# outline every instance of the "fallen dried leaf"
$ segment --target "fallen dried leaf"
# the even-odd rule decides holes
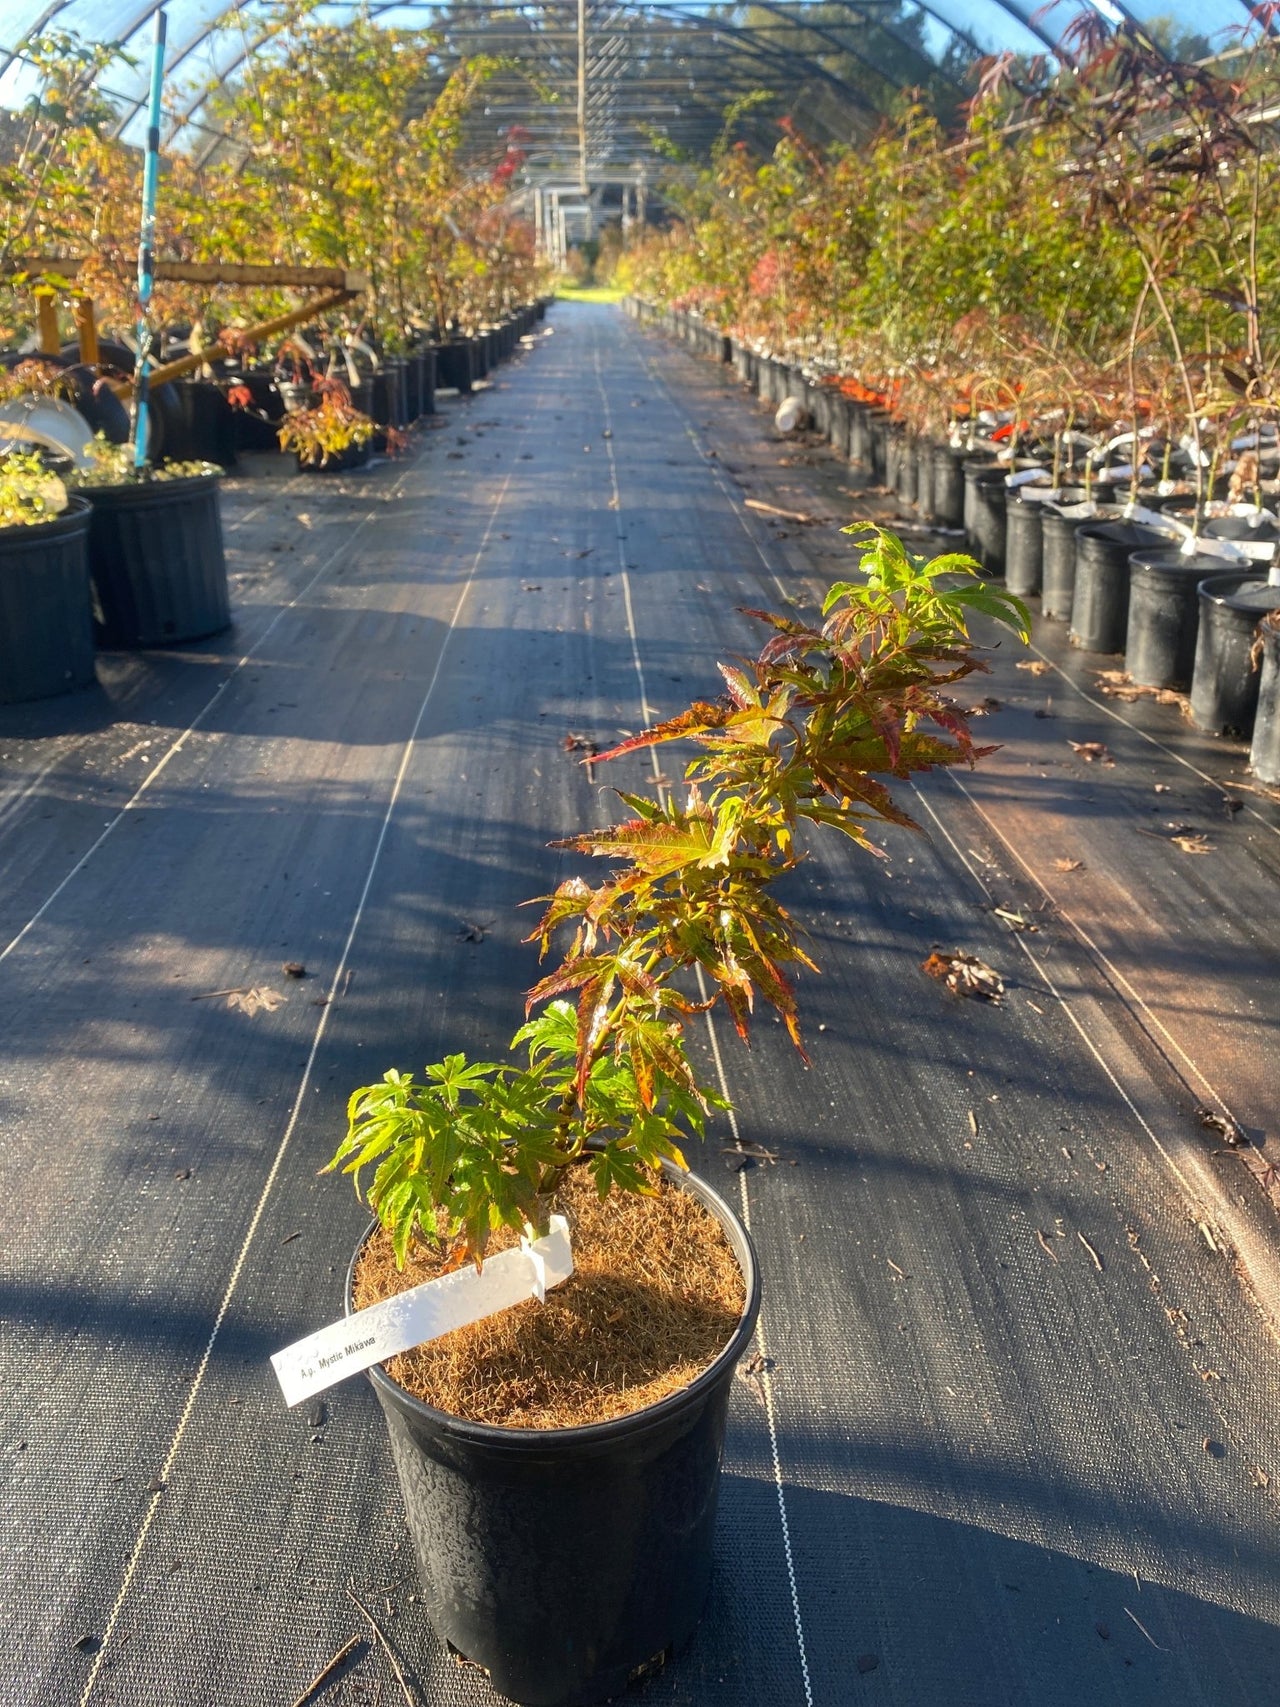
[[[252,1017],[259,1012],[273,1012],[288,1000],[282,993],[269,987],[259,986],[229,993],[227,997],[227,1008],[243,1012],[247,1017]]]
[[[754,498],[748,498],[743,501],[746,507],[762,513],[801,525],[821,525],[821,519],[807,513],[787,510]]]
[[[1077,1238],[1088,1253],[1098,1271],[1104,1273],[1104,1265],[1097,1251],[1083,1234],[1077,1231]]]
[[[997,1003],[1005,990],[999,974],[977,957],[960,952],[948,955],[935,951],[920,965],[929,975],[945,982],[948,988],[960,995],[976,997]]]
[[[992,910],[996,916],[1006,921],[1014,930],[1034,932],[1038,931],[1039,926],[1026,918],[1021,913],[997,907]]]
[[[774,1367],[773,1360],[756,1351],[739,1364],[735,1371],[736,1376],[750,1388],[761,1405],[766,1405],[764,1378]]]
[[[307,970],[305,964],[295,961],[288,961],[283,964],[281,969],[285,976],[294,979],[304,979],[307,975]]]
[[[1215,851],[1215,844],[1211,843],[1201,834],[1197,832],[1175,833],[1169,839],[1184,852],[1195,854],[1205,854]]]
[[[564,738],[563,745],[565,752],[582,752],[584,756],[580,762],[585,768],[588,781],[593,784],[596,779],[594,760],[600,749],[597,742],[590,737],[576,732],[570,732]]]
[[[722,1146],[722,1154],[729,1156],[741,1156],[768,1164],[777,1164],[778,1154],[762,1145],[749,1140],[743,1140],[731,1146]]]
[[[1112,697],[1130,703],[1142,698],[1150,698],[1161,704],[1173,704],[1178,706],[1185,716],[1190,716],[1190,704],[1188,696],[1168,688],[1158,688],[1136,683],[1123,671],[1105,671],[1097,674],[1095,678],[1098,689],[1105,697]]]
[[[1036,676],[1044,675],[1050,671],[1052,667],[1046,660],[1035,659],[1033,660],[1025,660],[1017,662],[1016,668]]]
[[[1085,869],[1084,862],[1064,857],[1054,858],[1053,864],[1055,869],[1060,872],[1067,873],[1077,872]]]
[[[1078,743],[1070,740],[1068,743],[1076,754],[1086,762],[1100,762],[1109,766],[1114,766],[1115,761],[1106,745],[1100,742],[1088,742]]]
[[[1202,1108],[1197,1111],[1197,1117],[1202,1128],[1217,1132],[1229,1147],[1240,1146],[1246,1142],[1245,1136],[1238,1124],[1229,1116],[1209,1108]]]

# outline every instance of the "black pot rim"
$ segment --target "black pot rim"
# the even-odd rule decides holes
[[[214,488],[223,476],[220,470],[203,474],[145,481],[80,487],[76,490],[85,496],[91,506],[99,502],[105,505],[128,507],[160,503],[183,496],[195,495]]]
[[[554,1446],[613,1446],[621,1435],[645,1433],[700,1405],[707,1391],[722,1379],[726,1366],[741,1359],[754,1333],[762,1295],[759,1268],[753,1239],[745,1223],[717,1191],[695,1175],[664,1161],[661,1166],[666,1177],[681,1189],[688,1190],[721,1222],[742,1272],[747,1295],[742,1315],[728,1342],[707,1367],[684,1388],[636,1412],[597,1423],[557,1429],[523,1429],[473,1421],[430,1406],[401,1387],[377,1364],[364,1371],[371,1384],[402,1410],[458,1438],[515,1454],[536,1455]],[[350,1316],[355,1267],[363,1247],[379,1224],[373,1219],[362,1236],[350,1261],[344,1288],[344,1316]]]
[[[1198,586],[1199,595],[1206,600],[1228,608],[1253,613],[1256,609],[1259,619],[1267,614],[1267,609],[1280,608],[1280,586],[1271,587],[1276,595],[1275,606],[1258,608],[1250,604],[1237,602],[1237,596],[1247,584],[1265,590],[1271,584],[1256,569],[1252,572],[1239,570],[1225,572],[1202,579]]]
[[[1131,554],[1129,563],[1134,571],[1171,575],[1182,573],[1188,576],[1197,575],[1203,580],[1208,576],[1230,572],[1233,566],[1227,565],[1225,560],[1206,553],[1185,554],[1156,547],[1143,547]]]
[[[1122,537],[1116,537],[1121,530],[1152,536],[1145,540],[1140,539],[1133,542],[1133,548],[1135,552],[1156,548],[1157,541],[1163,538],[1176,540],[1176,533],[1164,532],[1156,525],[1123,518],[1086,518],[1078,532],[1111,544],[1121,544],[1129,543]]]

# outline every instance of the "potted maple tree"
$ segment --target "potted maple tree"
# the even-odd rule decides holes
[[[563,1707],[615,1694],[693,1632],[707,1591],[721,1447],[732,1372],[751,1337],[760,1288],[749,1235],[727,1205],[686,1171],[684,1148],[727,1103],[690,1060],[685,1029],[691,1018],[722,1005],[745,1040],[756,1001],[774,1009],[802,1050],[791,970],[813,965],[776,885],[803,862],[806,829],[828,824],[869,850],[875,825],[911,823],[887,784],[916,772],[982,756],[948,690],[982,664],[967,627],[978,612],[1026,636],[1029,620],[1017,599],[979,579],[970,558],[913,559],[895,536],[873,529],[862,556],[863,580],[833,586],[818,621],[754,612],[773,632],[755,662],[721,667],[725,692],[623,743],[605,759],[678,740],[694,744],[683,798],[622,793],[623,821],[559,844],[612,863],[599,884],[571,875],[547,898],[534,936],[545,952],[567,932],[560,963],[532,989],[508,1059],[481,1063],[454,1053],[416,1077],[396,1070],[351,1096],[348,1130],[328,1168],[371,1177],[367,1198],[377,1218],[352,1262],[347,1308],[363,1308],[546,1230],[554,1210],[572,1226],[575,1273],[556,1290],[407,1352],[369,1372],[387,1421],[432,1623],[453,1649],[485,1667],[499,1692],[535,1707]]]

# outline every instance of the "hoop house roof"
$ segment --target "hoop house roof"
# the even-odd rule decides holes
[[[918,87],[945,112],[968,93],[973,60],[992,53],[1050,54],[1080,3],[1142,22],[1160,43],[1186,57],[1210,53],[1249,18],[1246,0],[1065,0],[1056,12],[1033,0],[761,0],[717,7],[694,0],[588,0],[585,9],[585,147],[587,169],[595,179],[628,174],[666,148],[699,158],[715,138],[727,104],[761,89],[771,98],[754,111],[761,126],[788,110],[818,137],[848,140],[869,131],[902,88]],[[512,66],[490,85],[486,107],[472,122],[472,147],[492,153],[513,124],[523,128],[531,172],[547,177],[577,173],[584,142],[578,126],[579,0],[501,6],[482,0],[365,0],[370,15],[389,28],[434,30],[438,39],[441,77],[460,58],[480,51],[500,55]],[[167,145],[205,151],[235,144],[210,115],[210,96],[243,74],[247,60],[273,52],[286,15],[272,0],[167,0]],[[0,106],[18,107],[33,84],[26,48],[45,31],[69,31],[88,43],[120,43],[124,53],[100,83],[119,110],[118,132],[126,141],[141,142],[149,44],[158,0],[7,0],[0,23]],[[310,15],[338,27],[356,10],[356,0],[326,0]]]

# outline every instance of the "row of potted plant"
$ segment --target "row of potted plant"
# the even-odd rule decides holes
[[[684,214],[670,229],[626,251],[618,280],[632,294],[670,308],[696,312],[752,348],[857,383],[917,435],[944,441],[982,416],[996,417],[1012,450],[1026,437],[1066,444],[1077,430],[1108,440],[1125,433],[1153,433],[1192,492],[1206,498],[1236,458],[1235,440],[1275,425],[1277,361],[1272,286],[1280,240],[1280,179],[1267,116],[1280,84],[1280,50],[1265,17],[1243,25],[1214,63],[1177,65],[1156,49],[1138,26],[1089,13],[1066,31],[1058,66],[1026,67],[1006,58],[988,64],[962,135],[949,137],[929,113],[909,100],[871,145],[820,151],[788,120],[772,157],[760,161],[726,137],[693,188],[670,187]],[[1275,477],[1275,457],[1263,455],[1255,486]]]
[[[1014,460],[990,436],[966,435],[956,443],[915,437],[879,403],[741,344],[699,317],[630,299],[628,311],[716,361],[731,364],[742,381],[768,406],[787,404],[873,481],[886,482],[899,504],[931,526],[960,531],[987,576],[999,576],[1015,596],[1038,599],[1042,618],[1069,622],[1071,643],[1090,653],[1123,654],[1126,672],[1137,686],[1188,692],[1190,716],[1199,729],[1251,741],[1250,764],[1261,781],[1280,784],[1280,577],[1268,575],[1280,536],[1280,517],[1253,502],[1242,502],[1256,462],[1245,454],[1221,501],[1200,506],[1174,482],[1157,482],[1150,442],[1140,440],[1139,485],[1132,490],[1129,469],[1109,459],[1132,452],[1076,436],[1069,448],[1028,439]]]
[[[365,272],[370,288],[347,315],[345,330],[395,357],[422,339],[478,334],[535,298],[545,281],[531,225],[508,207],[511,181],[524,158],[519,137],[503,135],[479,154],[466,121],[501,62],[473,56],[442,77],[436,37],[429,30],[387,28],[364,15],[326,24],[308,0],[288,0],[273,16],[272,52],[213,94],[170,83],[170,112],[200,109],[200,120],[169,132],[154,251],[159,260],[336,266]],[[108,93],[117,47],[89,44],[53,24],[25,40],[24,57],[36,74],[32,94],[17,121],[13,157],[0,164],[0,264],[28,256],[69,256],[83,261],[73,280],[44,269],[0,278],[0,346],[35,333],[34,292],[54,303],[67,336],[74,332],[73,300],[90,296],[109,336],[133,333],[142,156],[115,136],[120,114]],[[285,290],[167,283],[156,290],[158,322],[207,340],[226,327],[263,320],[294,306],[297,296]]]
[[[1264,716],[1253,759],[1261,775],[1280,768],[1267,741],[1271,631],[1253,632],[1280,582],[1275,317],[1272,286],[1280,221],[1280,174],[1266,116],[1280,79],[1278,44],[1261,14],[1233,35],[1213,63],[1172,63],[1136,25],[1091,15],[1067,29],[1058,68],[988,62],[962,137],[946,137],[930,114],[911,101],[868,149],[820,152],[788,121],[772,158],[759,161],[725,137],[671,230],[627,251],[619,277],[688,341],[724,358],[773,402],[793,391],[843,450],[934,524],[965,528],[972,549],[1019,593],[1043,592],[1043,612],[1072,619],[1073,639],[1094,650],[1125,650],[1130,597],[1138,599],[1137,652],[1151,623],[1172,623],[1182,639],[1134,662],[1140,673],[1164,672],[1162,685],[1189,686],[1200,609],[1232,632],[1228,650],[1245,674],[1213,688],[1192,696],[1203,726],[1247,735],[1261,684]],[[1159,531],[1172,525],[1189,556],[1130,578],[1129,551],[1169,545]],[[1197,600],[1195,585],[1215,568],[1238,570],[1221,603]],[[1017,473],[1031,459],[1043,472]]]

